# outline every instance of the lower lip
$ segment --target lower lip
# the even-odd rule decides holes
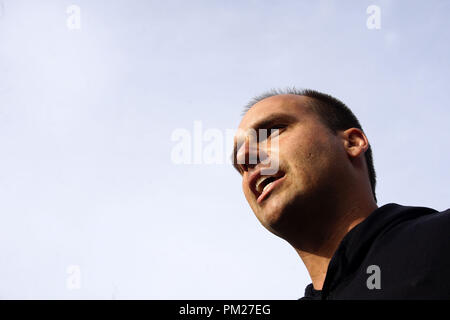
[[[263,191],[261,195],[257,198],[257,203],[260,204],[264,199],[268,197],[269,193],[280,184],[283,182],[286,176],[284,176],[280,178],[271,183],[271,185]]]

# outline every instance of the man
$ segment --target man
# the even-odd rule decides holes
[[[450,299],[450,281],[446,271],[450,269],[450,211],[440,212],[430,208],[401,206],[397,204],[388,204],[378,208],[375,190],[376,180],[371,148],[358,120],[346,105],[331,96],[316,91],[291,89],[284,91],[272,91],[255,98],[247,107],[235,138],[234,166],[242,176],[242,187],[247,200],[260,223],[271,232],[287,241],[297,252],[308,270],[312,283],[306,287],[304,299]],[[268,174],[262,173],[275,162],[277,170]]]

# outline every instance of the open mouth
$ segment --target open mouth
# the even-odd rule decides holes
[[[260,177],[256,183],[256,189],[260,194],[270,186],[270,184],[277,180],[279,177],[270,176],[266,177],[262,176],[264,177]]]
[[[285,176],[285,174],[281,172],[277,173],[279,174],[268,176],[259,176],[252,182],[251,187],[257,199],[258,203],[262,202],[275,187],[282,181]]]

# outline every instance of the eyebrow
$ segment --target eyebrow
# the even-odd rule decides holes
[[[248,129],[254,129],[256,132],[260,129],[268,129],[272,126],[281,122],[286,123],[284,124],[289,124],[293,123],[299,119],[291,115],[283,113],[274,113],[265,118],[258,121],[249,127]],[[234,145],[233,152],[231,156],[232,163],[234,168],[240,173],[241,173],[239,168],[237,164],[237,152],[241,147],[243,142],[237,144],[235,140]]]

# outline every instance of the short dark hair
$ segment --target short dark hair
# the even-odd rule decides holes
[[[246,113],[253,105],[262,100],[273,96],[285,94],[291,94],[309,97],[312,99],[311,108],[317,113],[324,124],[335,134],[340,130],[344,130],[355,127],[363,131],[360,122],[354,114],[343,102],[332,96],[315,90],[305,89],[288,88],[286,89],[273,89],[255,97],[245,106],[244,113]],[[373,162],[372,149],[370,143],[368,148],[365,153],[365,158],[368,170],[368,173],[374,199],[376,203],[377,201],[375,190],[376,184],[376,174]]]

